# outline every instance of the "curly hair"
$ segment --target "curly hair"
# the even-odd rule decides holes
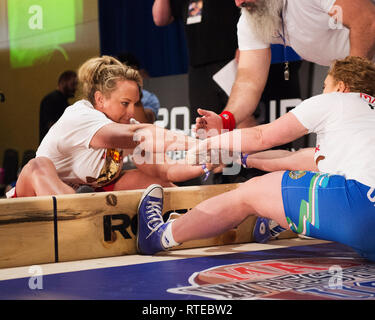
[[[328,73],[328,74],[332,76],[337,83],[340,81],[344,82],[349,88],[351,92],[358,92],[368,94],[375,97],[375,63],[367,59],[360,57],[350,56],[344,59],[337,60],[333,63]]]
[[[122,63],[116,59],[110,56],[103,56],[101,57],[94,57],[85,62],[78,70],[78,77],[81,97],[89,101],[94,105],[95,104],[95,100],[94,96],[96,91],[100,91],[107,96],[116,89],[118,80],[128,80],[135,81],[137,84],[141,93],[143,82],[142,78],[138,71]]]

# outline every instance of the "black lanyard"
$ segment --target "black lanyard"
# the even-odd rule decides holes
[[[287,49],[285,35],[285,27],[284,23],[283,12],[281,12],[282,28],[282,33],[281,35],[279,31],[279,35],[283,41],[284,49],[284,78],[287,82],[290,78],[289,63],[289,62],[287,58]]]

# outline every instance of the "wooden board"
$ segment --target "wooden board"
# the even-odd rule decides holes
[[[55,262],[54,216],[53,211],[53,201],[51,197],[37,197],[39,198],[20,199],[0,200],[0,268]]]
[[[87,195],[85,200],[77,204],[77,195],[57,196],[58,218],[58,241],[59,261],[68,261],[104,257],[117,256],[136,253],[137,209],[143,190],[100,193]],[[164,189],[164,206],[163,215],[173,210],[186,211],[206,199],[238,187],[238,184],[202,186],[171,188]],[[250,218],[245,227],[229,231],[219,237],[208,239],[187,242],[175,249],[182,249],[234,243],[250,242],[252,226],[248,226],[254,221]],[[71,249],[74,243],[74,250]]]
[[[80,260],[136,254],[137,207],[144,190],[126,191],[68,195],[0,200],[0,268]],[[185,212],[204,200],[225,192],[237,188],[240,184],[218,185],[166,188],[163,214],[167,214],[172,211]],[[214,238],[186,242],[173,250],[230,244],[252,242],[252,231],[256,217],[250,217],[238,227]]]

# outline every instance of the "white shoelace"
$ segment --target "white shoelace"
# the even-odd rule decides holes
[[[149,220],[147,224],[148,228],[151,230],[150,234],[146,237],[146,239],[150,237],[154,232],[158,230],[160,226],[164,223],[163,219],[161,217],[162,208],[161,207],[161,203],[156,201],[147,201],[148,205],[146,207],[147,219]]]

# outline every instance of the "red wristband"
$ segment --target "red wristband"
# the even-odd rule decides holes
[[[221,113],[220,116],[222,118],[223,128],[224,129],[231,131],[233,131],[234,130],[236,125],[235,123],[235,119],[232,113],[228,111],[225,111]]]

